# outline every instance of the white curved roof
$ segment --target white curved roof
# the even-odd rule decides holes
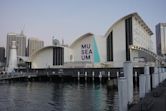
[[[87,33],[81,36],[73,42],[70,46],[71,47],[72,47],[79,41],[85,38],[86,37],[87,37],[95,35],[91,33]]]
[[[134,16],[141,24],[147,32],[151,35],[153,35],[153,33],[149,27],[147,25],[142,19],[135,11],[134,13],[132,13],[123,17],[114,23],[108,30],[105,35],[106,38],[112,30],[115,25],[121,21],[130,17],[133,17]]]
[[[57,46],[51,45],[53,46],[47,46],[40,49],[35,52],[30,56],[30,60],[38,53],[46,49],[57,47],[64,47],[62,46]]]

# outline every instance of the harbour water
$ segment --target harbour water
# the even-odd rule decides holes
[[[11,83],[0,83],[0,111],[117,111],[118,109],[118,93],[116,89],[114,89],[108,90],[106,84],[79,83],[65,83],[43,82],[13,82]]]

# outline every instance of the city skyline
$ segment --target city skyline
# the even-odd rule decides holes
[[[17,42],[16,43],[17,50],[16,53],[17,51],[17,56],[26,56],[26,37],[22,31],[20,34],[16,34],[10,33],[7,34],[7,38],[6,51],[6,58],[7,62],[6,60],[7,65],[8,65],[10,57],[11,53],[10,55],[10,51],[12,46],[13,41]]]
[[[44,41],[40,40],[37,38],[29,38],[28,41],[27,45],[28,43],[27,48],[27,56],[31,56],[34,52],[44,47]]]
[[[37,0],[36,1],[28,0],[30,1],[22,0],[15,0],[11,1],[7,0],[2,0],[0,4],[0,11],[1,15],[0,22],[1,25],[0,30],[0,46],[6,47],[6,41],[7,33],[12,32],[19,33],[23,29],[25,34],[28,38],[34,36],[44,41],[46,45],[51,45],[52,41],[52,36],[60,40],[64,39],[65,43],[70,44],[77,38],[86,33],[91,32],[97,35],[104,35],[106,30],[108,30],[111,25],[119,18],[127,14],[134,12],[138,12],[143,18],[147,23],[147,24],[152,30],[154,32],[153,39],[155,39],[155,25],[161,22],[166,22],[166,14],[164,13],[166,1],[162,0],[151,0],[143,1],[145,0],[138,1],[126,0],[125,2],[121,0],[115,1],[95,1],[97,0],[87,1],[88,0],[80,1],[73,0],[69,1],[58,1],[48,0],[50,1],[45,0],[41,1]],[[155,44],[155,40],[153,43]]]

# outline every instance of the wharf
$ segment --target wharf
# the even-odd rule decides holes
[[[134,105],[130,108],[129,107],[129,111],[166,111],[166,80],[165,80],[161,83],[160,83],[158,87],[154,89],[152,89],[152,91],[150,93],[146,94],[147,95],[136,104]],[[142,102],[143,100],[148,101],[150,102]],[[150,108],[146,110],[147,106],[148,107],[150,107]],[[140,108],[142,107],[146,107],[146,108]]]
[[[38,78],[42,77],[47,78],[55,78],[60,77],[65,78],[63,77],[72,78],[77,78],[78,76],[78,71],[79,73],[79,77],[81,78],[85,78],[85,76],[89,78],[92,78],[93,76],[92,74],[94,73],[94,78],[98,78],[101,73],[102,77],[102,78],[106,78],[108,77],[108,73],[110,73],[110,78],[117,78],[117,72],[119,72],[119,76],[123,76],[121,72],[122,72],[122,68],[111,68],[113,69],[107,68],[48,68],[44,69],[16,69],[16,71],[12,73],[1,74],[0,76],[0,80],[10,80],[14,79],[29,78]],[[86,72],[86,76],[85,74]],[[139,69],[138,70],[139,72]]]

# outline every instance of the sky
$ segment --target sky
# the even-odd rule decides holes
[[[63,39],[65,43],[70,45],[73,41],[82,35],[86,33],[90,32],[96,35],[105,35],[105,34],[111,25],[124,16],[134,12],[137,12],[154,33],[152,37],[155,43],[155,25],[161,22],[166,22],[166,0],[0,0],[0,46],[6,46],[6,41],[7,33],[11,32],[20,33],[22,29],[27,38],[32,37],[36,37],[45,42],[45,45],[51,45],[52,41],[52,36],[53,36],[61,41]]]

